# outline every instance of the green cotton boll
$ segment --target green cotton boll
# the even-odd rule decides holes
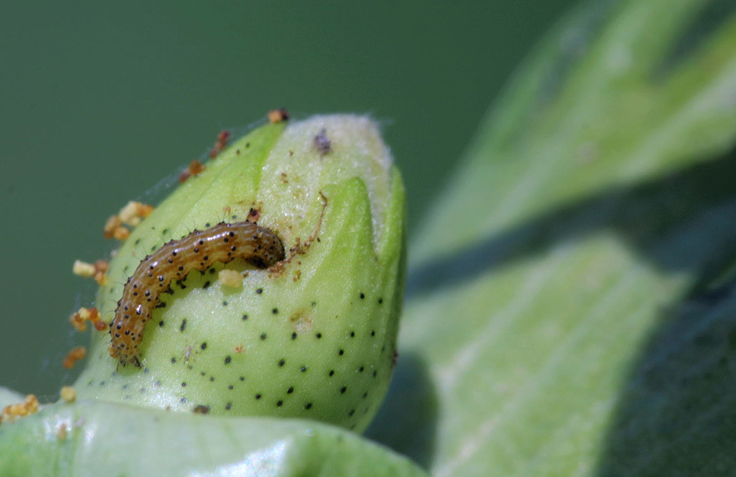
[[[100,289],[97,302],[104,321],[111,323],[125,284],[143,258],[170,242],[223,222],[236,223],[250,218],[279,237],[286,249],[286,259],[265,270],[238,259],[188,274],[184,280],[171,282],[171,293],[160,293],[161,304],[146,324],[138,350],[140,366],[120,364],[108,351],[112,336],[105,331],[94,335],[87,366],[74,386],[80,398],[126,403],[178,411],[238,416],[277,416],[316,419],[359,431],[366,429],[385,395],[396,359],[396,340],[403,295],[405,199],[401,178],[375,124],[369,118],[350,115],[316,116],[300,122],[267,124],[239,139],[208,164],[205,171],[182,184],[133,231],[110,264],[107,285]],[[246,273],[241,286],[226,286],[217,279],[222,268]]]

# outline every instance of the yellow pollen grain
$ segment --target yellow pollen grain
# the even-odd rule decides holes
[[[241,273],[237,271],[225,269],[218,272],[218,281],[224,286],[234,288],[238,288],[242,287],[243,283],[243,277]]]
[[[124,227],[121,226],[116,228],[113,232],[113,238],[117,239],[118,240],[124,240],[128,238],[130,234],[130,230]]]
[[[95,275],[96,270],[94,265],[80,260],[76,260],[73,265],[73,270],[72,270],[75,275],[87,278],[91,277]]]
[[[73,387],[69,386],[63,386],[60,391],[60,395],[63,400],[68,403],[72,403],[76,400],[77,394]]]

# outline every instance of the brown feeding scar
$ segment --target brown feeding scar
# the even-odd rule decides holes
[[[327,205],[327,197],[320,190],[319,195],[322,204],[322,208],[318,222],[318,223],[313,233],[308,237],[306,241],[302,243],[299,236],[295,238],[295,245],[290,248],[288,257],[280,261],[270,270],[271,276],[278,276],[283,272],[285,268],[296,256],[306,254],[308,250],[315,241],[319,241],[319,233],[320,233]]]
[[[110,355],[124,365],[131,364],[140,367],[139,348],[146,323],[150,320],[154,309],[160,302],[160,294],[169,290],[172,281],[184,279],[191,270],[205,271],[216,262],[227,263],[236,258],[241,258],[260,268],[266,268],[284,259],[285,253],[281,240],[270,230],[250,222],[221,223],[202,231],[195,231],[179,240],[172,240],[142,260],[124,287],[122,296],[118,303],[110,329],[112,340],[109,346]]]

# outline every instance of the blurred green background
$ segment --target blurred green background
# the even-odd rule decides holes
[[[88,336],[75,334],[67,323],[68,315],[80,306],[93,304],[94,284],[71,275],[71,265],[76,258],[92,261],[105,256],[112,246],[100,236],[105,219],[132,198],[144,199],[158,181],[207,151],[222,128],[247,126],[275,107],[286,106],[297,118],[324,112],[368,112],[383,124],[385,136],[404,174],[409,196],[409,225],[412,232],[468,142],[489,105],[518,64],[551,25],[576,2],[572,0],[518,0],[514,2],[388,2],[289,2],[17,2],[4,5],[0,26],[0,256],[5,271],[0,276],[0,363],[0,384],[51,400],[61,384],[73,377],[60,366],[64,355],[74,344],[87,344]]]

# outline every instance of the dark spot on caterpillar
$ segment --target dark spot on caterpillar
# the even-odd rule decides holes
[[[280,367],[283,367],[285,363],[285,359],[281,359],[278,363],[279,368]]]
[[[340,389],[340,393],[343,394],[346,392],[347,388],[348,387],[344,386]]]
[[[248,315],[246,314],[245,313],[242,317],[243,322],[244,321],[248,319]]]
[[[258,288],[257,290],[256,288],[256,293],[258,294],[262,294],[263,290],[262,288]]]
[[[227,356],[224,361],[225,364],[229,364],[231,361],[231,357],[229,356]]]
[[[151,254],[142,260],[124,287],[113,321],[112,326],[122,325],[120,336],[113,336],[109,349],[109,354],[123,365],[130,364],[139,365],[138,346],[141,342],[145,325],[153,310],[161,303],[159,297],[161,292],[168,292],[173,281],[184,290],[183,280],[175,277],[183,277],[193,270],[203,272],[210,267],[208,261],[227,263],[238,257],[264,268],[284,259],[284,248],[279,238],[269,230],[249,222],[240,222],[232,224],[222,223],[203,231],[195,231],[180,240],[173,240],[157,249],[154,245]],[[141,311],[126,320],[123,311],[127,308]],[[134,294],[134,289],[142,289],[150,299],[144,299],[138,294]],[[181,324],[180,331],[185,331],[186,319]],[[198,258],[200,252],[206,257],[205,262]],[[236,252],[225,242],[233,242]],[[262,289],[258,288],[257,293],[262,293]]]
[[[255,399],[258,400],[260,400],[262,396],[259,392],[258,394],[255,395]]]
[[[306,403],[304,407],[304,409],[309,410],[312,408],[312,403]]]
[[[200,347],[201,347],[202,350],[205,350],[207,347],[207,343],[205,342],[203,342]]]
[[[275,314],[273,315],[278,314],[278,310],[277,308],[273,308],[272,311],[272,313]]]
[[[307,368],[306,366],[302,366],[300,370],[302,372],[306,372]]]
[[[362,299],[365,299],[365,294],[361,292],[359,296],[361,300]]]
[[[206,281],[203,285],[202,289],[208,289],[210,287],[211,283],[210,281]]]
[[[186,319],[183,319],[181,324],[180,327],[180,331],[183,332],[184,332],[186,327],[187,321]]]
[[[331,378],[335,373],[335,371],[334,370],[330,370],[328,374]]]
[[[267,338],[267,334],[266,333],[262,333],[260,337],[261,340],[265,340]]]
[[[229,411],[231,408],[232,404],[229,402],[228,402],[225,407],[225,409]]]
[[[293,393],[294,389],[293,387],[289,387],[287,390],[287,394],[289,394]]]

